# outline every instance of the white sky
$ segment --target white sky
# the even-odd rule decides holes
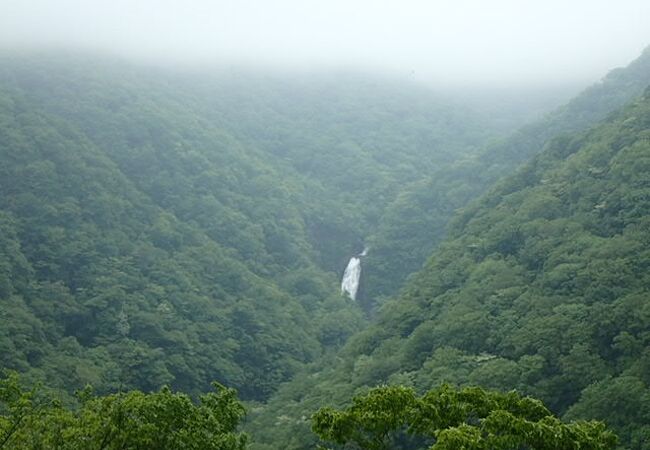
[[[62,46],[114,52],[132,57],[196,63],[248,64],[295,69],[353,69],[391,72],[429,81],[461,84],[543,84],[595,81],[610,69],[627,64],[650,43],[650,0],[483,0],[384,0],[232,0],[0,0],[0,46],[14,48],[24,46]]]

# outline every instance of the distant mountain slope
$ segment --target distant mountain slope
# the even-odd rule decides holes
[[[434,165],[447,163],[474,149],[487,134],[473,115],[444,104],[414,88],[383,87],[363,79],[339,87],[331,83],[266,79],[261,76],[185,74],[140,68],[110,60],[52,55],[3,55],[0,61],[0,272],[0,368],[16,369],[67,393],[90,382],[100,392],[137,388],[148,390],[167,383],[190,394],[205,390],[213,379],[238,389],[244,399],[263,399],[302,365],[335,348],[364,324],[360,307],[339,295],[338,274],[349,256],[357,252],[383,210],[405,183],[422,176]]]
[[[103,152],[67,123],[44,115],[27,103],[2,93],[0,193],[2,240],[0,267],[2,313],[0,339],[2,368],[14,368],[67,392],[91,382],[100,392],[136,387],[149,390],[168,382],[188,392],[198,392],[213,378],[241,388],[243,396],[255,398],[266,395],[278,381],[289,378],[298,365],[317,356],[326,340],[322,329],[307,311],[338,317],[331,322],[344,325],[330,329],[333,336],[360,321],[352,306],[326,292],[327,278],[317,271],[304,294],[323,296],[307,307],[271,281],[254,274],[231,253],[196,226],[159,207],[136,187]]]
[[[589,131],[550,140],[544,151],[455,219],[450,235],[396,299],[386,302],[369,328],[352,337],[338,355],[320,363],[321,370],[313,370],[281,388],[268,406],[259,410],[250,430],[261,430],[258,448],[305,448],[310,440],[304,419],[318,406],[341,403],[366,387],[384,383],[411,385],[422,391],[444,382],[479,385],[506,390],[516,389],[543,399],[555,411],[570,418],[600,418],[615,428],[630,449],[649,449],[650,383],[650,216],[650,88],[641,98]],[[284,424],[282,430],[269,426],[274,421]]]
[[[430,175],[404,190],[385,211],[380,221],[377,230],[369,240],[373,250],[365,262],[365,275],[363,283],[367,303],[376,302],[379,298],[395,294],[403,284],[408,275],[420,269],[426,259],[446,234],[449,222],[455,211],[483,193],[498,179],[513,172],[519,165],[541,151],[546,141],[558,135],[582,130],[606,118],[608,114],[640,95],[650,82],[650,47],[641,56],[626,67],[613,70],[599,83],[587,89],[564,106],[549,114],[543,119],[524,127],[508,138],[488,146],[482,152],[434,171]]]
[[[273,214],[293,214],[297,209],[304,220],[299,229],[284,227],[293,240],[302,239],[301,252],[309,244],[316,258],[327,270],[341,271],[350,255],[360,251],[364,240],[375,228],[386,205],[409,183],[476,150],[488,138],[494,136],[478,115],[468,109],[446,103],[424,89],[355,77],[308,79],[238,73],[185,73],[143,69],[110,60],[45,55],[41,58],[8,58],[0,72],[0,78],[50,113],[71,121],[112,159],[136,183],[164,207],[171,207],[175,198],[164,191],[172,187],[187,196],[201,195],[207,190],[224,206],[244,214],[233,228],[233,233],[253,234],[250,223],[264,223],[259,206],[237,201],[237,195],[280,197],[277,204],[268,205]],[[197,189],[195,180],[177,179],[203,165],[206,158],[219,169]],[[169,168],[182,151],[185,162],[182,167]]]

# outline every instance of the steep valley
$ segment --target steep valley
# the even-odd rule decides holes
[[[0,367],[4,375],[17,372],[23,384],[42,387],[72,410],[87,407],[88,385],[99,398],[159,391],[165,385],[196,401],[215,381],[235,390],[249,412],[242,425],[252,439],[214,448],[303,449],[322,444],[311,431],[310,417],[322,406],[345,407],[352,398],[380,385],[403,386],[422,394],[444,383],[518,392],[540,399],[563,421],[601,419],[617,433],[624,448],[650,450],[650,305],[650,53],[648,49],[627,67],[615,70],[565,104],[528,124],[519,122],[512,111],[449,98],[423,86],[347,73],[318,76],[161,68],[96,55],[4,52],[0,56]],[[231,432],[244,415],[232,392],[217,385],[215,397],[203,397],[206,405],[227,405]],[[10,377],[0,381],[0,442],[9,422],[1,415],[14,409],[3,404],[18,398]],[[420,448],[397,439],[389,448]]]

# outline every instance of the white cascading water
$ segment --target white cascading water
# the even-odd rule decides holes
[[[348,295],[352,300],[355,300],[358,289],[361,270],[360,257],[352,257],[349,262],[344,272],[341,284],[341,292]]]
[[[344,272],[341,284],[341,292],[348,295],[350,299],[355,300],[358,291],[361,272],[361,257],[366,256],[368,249],[366,248],[362,253],[351,258]]]

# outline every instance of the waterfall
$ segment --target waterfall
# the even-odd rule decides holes
[[[353,300],[355,300],[358,289],[361,270],[360,257],[352,257],[349,262],[344,272],[341,284],[341,291],[344,295],[346,292],[348,296]]]
[[[366,256],[369,249],[365,248],[362,253],[351,258],[344,272],[341,284],[341,292],[348,295],[350,299],[355,300],[358,291],[361,272],[361,257]]]

